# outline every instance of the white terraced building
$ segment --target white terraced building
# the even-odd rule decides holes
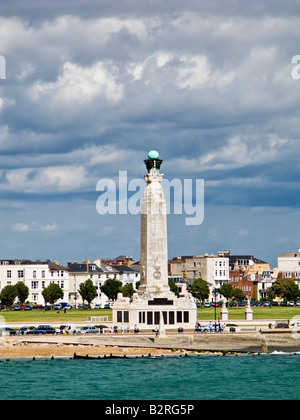
[[[87,258],[83,263],[74,262],[74,263],[69,262],[66,267],[61,265],[57,262],[52,262],[47,260],[43,261],[17,260],[0,260],[0,292],[6,285],[14,285],[22,281],[29,289],[29,295],[27,301],[34,305],[44,305],[45,302],[41,292],[52,283],[58,284],[63,291],[64,295],[58,302],[66,302],[72,305],[77,305],[83,303],[80,295],[78,291],[80,284],[91,278],[97,289],[97,296],[92,304],[100,304],[102,308],[108,301],[107,296],[101,292],[101,287],[107,279],[115,279],[121,281],[123,285],[131,283],[136,290],[136,284],[140,279],[140,273],[126,266],[112,266],[99,259],[95,260],[92,264]]]
[[[29,289],[29,295],[27,300],[33,304],[44,305],[45,303],[41,292],[52,283],[55,283],[59,285],[63,291],[64,295],[62,301],[68,302],[69,292],[69,274],[67,268],[61,265],[56,262],[46,261],[14,260],[0,260],[0,292],[6,285],[14,285],[20,282],[24,283]]]

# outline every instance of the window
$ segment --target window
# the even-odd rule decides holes
[[[45,287],[45,281],[42,281],[42,289],[46,288]]]
[[[36,271],[33,271],[33,278],[36,278]]]
[[[33,293],[31,294],[32,298],[32,301],[37,302],[38,300],[38,293]]]
[[[145,323],[145,312],[139,312],[139,323]]]
[[[64,281],[61,281],[61,284],[60,286],[63,290],[64,286]]]
[[[124,319],[124,323],[128,323],[129,321],[129,311],[124,311],[123,315]]]
[[[117,311],[117,322],[122,322],[122,311]]]
[[[31,281],[31,289],[38,289],[38,281]]]
[[[7,278],[11,278],[11,270],[7,270]]]
[[[188,311],[184,311],[183,316],[184,314],[184,322],[187,323],[189,322],[189,312]]]
[[[182,312],[181,311],[177,311],[177,323],[181,323],[182,321]]]
[[[24,276],[24,271],[22,270],[18,270],[18,278],[23,278]]]
[[[64,271],[62,269],[61,273],[61,277],[65,276],[64,275]]]
[[[42,278],[45,278],[45,270],[42,270],[41,275]]]
[[[169,323],[170,325],[174,324],[174,311],[170,311],[169,314]]]

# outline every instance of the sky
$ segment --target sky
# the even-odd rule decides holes
[[[282,252],[295,252],[300,246],[300,69],[296,66],[300,58],[300,1],[176,0],[31,0],[2,0],[0,14],[0,55],[5,59],[6,75],[0,83],[0,259],[48,259],[65,264],[70,261],[128,255],[138,260],[140,256],[140,214],[98,214],[96,204],[102,193],[96,189],[99,180],[112,179],[117,187],[116,201],[118,206],[119,173],[126,170],[127,180],[143,179],[146,169],[143,161],[151,149],[157,150],[163,162],[161,170],[166,179],[193,180],[204,179],[204,217],[201,224],[186,225],[187,214],[174,214],[171,209],[168,218],[168,256],[212,254],[225,250],[235,254],[251,254],[268,262],[273,268]]]

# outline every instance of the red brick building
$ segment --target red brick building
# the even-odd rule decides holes
[[[238,288],[240,289],[247,295],[248,299],[255,298],[257,298],[257,282],[249,279],[250,275],[249,277],[244,271],[240,270],[230,270],[229,273],[229,282],[234,288]]]

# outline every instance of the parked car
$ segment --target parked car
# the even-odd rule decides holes
[[[63,309],[70,310],[72,309],[72,306],[68,304],[66,305],[65,305]]]
[[[80,309],[88,309],[88,305],[86,304],[78,304],[77,308]]]
[[[33,306],[32,309],[43,309],[46,308],[42,305],[39,305],[37,304]]]
[[[65,334],[63,333],[71,334],[75,334],[77,333],[77,329],[75,324],[64,324],[60,326],[56,331],[57,334]]]
[[[300,301],[297,301],[296,304],[298,306],[300,306]]]
[[[0,336],[4,337],[5,336],[15,335],[16,334],[16,330],[13,329],[9,327],[1,327],[0,330]]]
[[[230,302],[229,305],[231,307],[236,307],[237,306],[236,302]]]
[[[55,332],[56,332],[54,328],[49,325],[39,325],[37,329],[37,334],[55,334]]]
[[[21,309],[20,305],[15,305],[13,309],[14,311],[18,311],[21,310]]]
[[[289,301],[288,304],[288,306],[294,306],[294,301]]]
[[[277,329],[284,329],[289,328],[289,324],[284,322],[280,322],[276,324],[274,328]]]
[[[199,326],[195,327],[195,332],[199,332],[203,333],[210,332],[223,332],[223,329],[221,325],[217,322],[215,323],[213,322],[205,326]]]
[[[32,310],[32,307],[30,305],[26,305],[24,308],[24,310]]]
[[[99,304],[95,304],[94,307],[94,309],[101,309],[101,305]]]
[[[0,311],[4,310],[5,308],[5,306],[4,305],[0,305]]]
[[[287,303],[285,301],[281,301],[280,304],[280,306],[287,306]]]
[[[263,304],[264,307],[269,307],[270,306],[270,302],[269,301],[265,301]]]
[[[17,331],[17,335],[22,335],[33,334],[37,334],[37,329],[35,327],[31,326],[29,327],[22,327]]]
[[[99,329],[93,326],[87,326],[83,327],[81,329],[77,330],[77,333],[82,334],[90,334],[90,333],[94,334],[99,333]]]

